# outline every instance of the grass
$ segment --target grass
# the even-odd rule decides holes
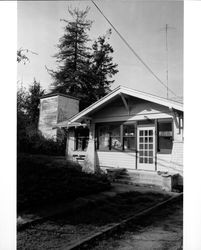
[[[79,166],[66,161],[60,157],[56,157],[32,155],[23,154],[18,156],[17,163],[17,206],[18,212],[25,210],[32,210],[41,206],[63,201],[72,201],[78,197],[96,193],[106,190],[110,188],[110,184],[106,177],[82,172]]]

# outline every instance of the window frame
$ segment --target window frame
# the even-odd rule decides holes
[[[136,149],[137,145],[136,140],[137,140],[136,133],[136,122],[132,121],[133,122],[116,122],[100,123],[96,124],[96,147],[95,147],[97,151],[106,152],[136,152],[137,148]],[[100,149],[100,141],[99,143],[100,132],[99,132],[101,127],[105,127],[108,126],[109,128],[109,143],[108,147],[104,149]],[[134,138],[134,142],[135,148],[133,149],[129,149],[125,150],[124,145],[124,138]],[[134,127],[134,135],[132,136],[124,136],[124,129],[123,131],[125,125],[133,125]],[[111,136],[110,127],[110,126],[118,125],[120,130],[120,136]],[[120,139],[121,145],[120,149],[114,149],[111,144],[112,138],[116,138],[116,137]]]
[[[87,149],[89,141],[89,133],[88,134],[88,136],[78,136],[79,131],[78,133],[79,128],[77,128],[77,132],[75,129],[75,140],[74,147],[74,151],[85,152]],[[79,142],[78,144],[79,139],[81,139],[81,143],[82,145],[81,148],[83,149],[79,149],[78,146]],[[82,129],[88,129],[88,132],[89,132],[89,128],[86,127]],[[84,148],[84,143],[86,145]],[[86,140],[85,143],[84,142],[84,140]]]
[[[171,154],[172,152],[173,147],[174,135],[174,124],[173,119],[169,118],[165,118],[163,119],[157,119],[157,150],[157,154]],[[171,123],[171,128],[172,136],[159,136],[159,123]],[[169,149],[163,149],[165,148],[160,149],[159,146],[159,138],[161,137],[165,138],[166,137],[170,137],[171,144],[171,148]]]

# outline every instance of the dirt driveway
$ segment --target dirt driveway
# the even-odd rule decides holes
[[[114,224],[120,222],[124,219],[130,216],[138,213],[171,197],[169,194],[157,192],[143,192],[131,191],[133,192],[120,193],[113,196],[108,195],[108,196],[98,200],[96,196],[91,197],[86,206],[80,209],[75,207],[67,213],[61,214],[50,218],[46,221],[37,224],[18,232],[18,248],[19,250],[58,249],[62,249],[69,246],[70,244],[77,243],[81,240],[93,235]]]
[[[146,218],[137,225],[134,225],[128,228],[125,233],[116,235],[108,239],[103,240],[95,246],[91,246],[90,249],[97,250],[113,249],[118,250],[152,250],[152,249],[156,250],[158,249],[179,250],[183,249],[182,245],[183,239],[183,206],[182,201],[178,201],[177,203],[169,205],[163,209],[154,213],[153,215]]]

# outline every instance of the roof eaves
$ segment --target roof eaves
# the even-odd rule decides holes
[[[119,86],[105,96],[89,106],[88,107],[77,114],[70,119],[70,122],[74,122],[76,120],[74,119],[79,119],[81,117],[85,115],[98,106],[104,103],[110,99],[112,97],[116,95],[114,93],[118,92],[120,90],[121,86]]]
[[[165,106],[169,108],[174,108],[178,110],[183,111],[183,104],[182,104],[178,102],[172,101],[153,95],[143,92],[131,89],[120,85],[108,94],[91,105],[85,109],[74,116],[70,119],[70,122],[73,122],[85,115],[86,115],[91,111],[99,106],[103,104],[109,100],[113,97],[120,93],[126,94],[135,97],[139,98]]]

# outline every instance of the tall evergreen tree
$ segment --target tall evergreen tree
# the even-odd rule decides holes
[[[55,56],[57,60],[58,66],[57,70],[48,70],[54,80],[52,92],[58,92],[71,95],[80,98],[80,108],[81,110],[100,98],[106,94],[109,90],[110,85],[113,81],[108,79],[118,72],[117,65],[112,63],[112,58],[110,55],[113,51],[112,47],[107,42],[107,36],[102,36],[93,44],[92,49],[88,47],[89,37],[87,33],[90,29],[93,21],[87,20],[88,8],[82,11],[77,8],[73,10],[68,10],[74,21],[61,20],[66,23],[64,30],[64,35],[61,37],[57,46],[59,51]]]
[[[101,36],[96,40],[92,46],[93,51],[92,62],[92,66],[91,71],[94,76],[95,77],[93,77],[96,83],[95,91],[96,95],[96,98],[99,99],[108,93],[110,89],[111,85],[114,81],[114,80],[110,79],[118,72],[117,68],[118,64],[113,64],[113,59],[111,55],[114,52],[112,46],[106,41],[110,39],[111,32],[111,28],[106,35]]]
[[[49,70],[49,71],[54,80],[53,87],[53,92],[67,93],[78,97],[81,95],[83,86],[82,76],[85,70],[87,61],[89,61],[90,57],[89,49],[86,45],[89,39],[87,32],[90,29],[92,22],[86,19],[89,8],[83,11],[77,9],[72,10],[68,10],[73,20],[74,21],[69,21],[62,19],[66,24],[64,31],[64,35],[60,38],[59,43],[57,46],[59,51],[54,57],[56,57],[59,64],[57,71]]]

